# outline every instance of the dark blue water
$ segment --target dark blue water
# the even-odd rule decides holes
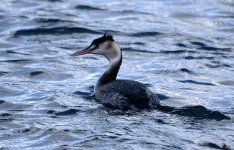
[[[209,149],[234,148],[234,25],[234,4],[233,0],[163,1],[114,1],[104,0],[98,1],[90,0],[86,1],[66,0],[0,0],[0,149],[95,149],[185,149]],[[109,63],[101,56],[89,55],[78,57],[70,57],[69,55],[89,45],[93,39],[101,36],[105,32],[111,33],[123,51],[123,63],[118,78],[133,79],[147,84],[151,90],[160,97],[162,105],[167,105],[168,109],[134,112],[125,112],[107,109],[91,98],[93,86]],[[223,115],[231,117],[226,120]],[[177,108],[171,112],[170,108]]]

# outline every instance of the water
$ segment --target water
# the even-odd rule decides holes
[[[176,149],[220,149],[226,145],[230,149],[234,148],[234,67],[234,19],[234,4],[233,0],[181,1],[97,1],[89,0],[84,2],[73,0],[42,0],[38,1],[30,0],[1,0],[0,7],[0,149],[98,149]],[[101,56],[88,55],[79,57],[70,57],[69,55],[88,46],[93,39],[101,36],[105,32],[111,33],[123,51],[123,63],[118,78],[133,79],[147,84],[153,92],[158,94],[163,105],[177,108],[200,105],[200,107],[192,107],[196,113],[211,111],[221,112],[232,119],[217,120],[205,114],[198,117],[186,109],[185,114],[179,113],[169,113],[157,110],[136,112],[125,112],[109,110],[93,100],[90,96],[93,90],[93,86],[97,79],[107,66],[107,61]]]

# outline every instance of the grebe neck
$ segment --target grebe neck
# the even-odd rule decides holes
[[[98,80],[96,85],[95,87],[95,91],[100,87],[111,82],[116,80],[118,74],[122,61],[122,53],[118,46],[115,47],[116,51],[116,54],[111,56],[105,56],[109,61],[109,65],[107,69]]]

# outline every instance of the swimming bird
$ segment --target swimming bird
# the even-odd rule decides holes
[[[90,54],[88,53],[102,55],[109,61],[109,65],[108,69],[104,72],[98,80],[95,87],[94,91],[94,95],[95,99],[104,105],[112,108],[117,109],[126,110],[135,108],[140,109],[147,109],[154,108],[159,106],[159,100],[157,96],[151,92],[149,88],[148,88],[143,84],[137,81],[131,80],[124,80],[116,79],[122,62],[122,52],[112,36],[105,33],[103,36],[93,40],[90,46],[89,46],[83,50],[77,52],[71,55],[73,56],[77,56],[79,55]]]

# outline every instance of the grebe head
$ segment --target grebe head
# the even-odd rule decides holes
[[[89,54],[87,53],[103,55],[104,56],[110,61],[121,58],[121,51],[111,35],[104,34],[103,36],[92,41],[91,45],[84,49],[84,50],[76,52],[77,53],[72,54],[72,56],[76,56],[80,55]]]

